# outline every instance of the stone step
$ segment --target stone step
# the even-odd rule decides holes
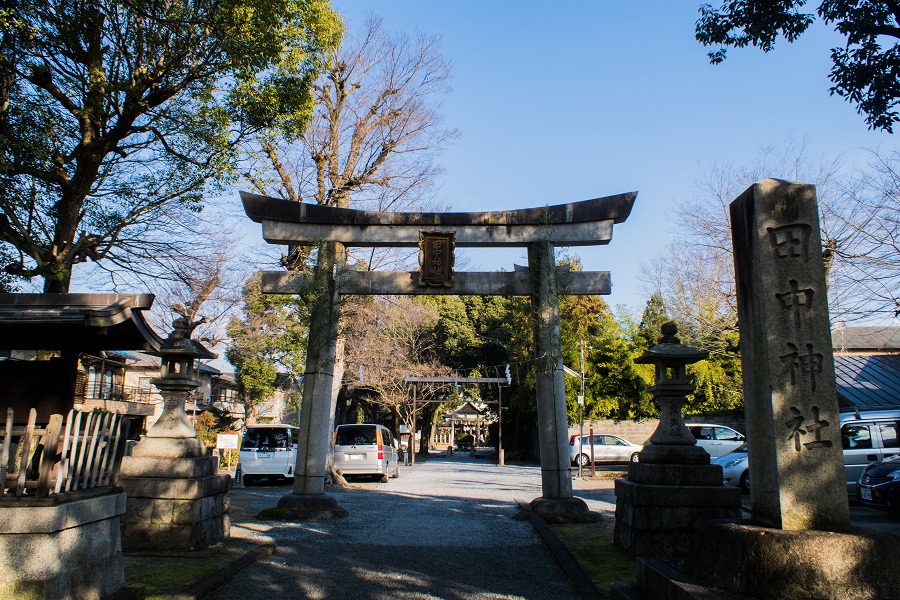
[[[609,596],[611,600],[646,600],[646,597],[636,583],[617,582],[611,584],[609,588]]]
[[[699,582],[682,573],[668,560],[657,558],[638,558],[636,563],[637,571],[638,585],[645,598],[651,598],[655,600],[721,600],[721,596],[711,591]]]

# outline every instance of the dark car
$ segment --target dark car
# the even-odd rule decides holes
[[[865,468],[857,483],[857,499],[862,503],[871,507],[893,511],[900,514],[900,455],[896,455],[889,458],[871,464]]]

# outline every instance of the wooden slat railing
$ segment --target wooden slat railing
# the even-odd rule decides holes
[[[46,427],[35,427],[36,411],[31,408],[26,427],[14,427],[14,412],[10,407],[7,411],[0,448],[0,497],[7,496],[23,497],[32,495],[39,498],[111,486],[115,484],[125,445],[122,439],[124,416],[114,413],[70,411],[64,423],[62,415],[52,415]]]

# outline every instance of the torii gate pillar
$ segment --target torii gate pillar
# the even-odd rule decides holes
[[[539,447],[542,478],[542,497],[532,501],[531,508],[537,512],[548,513],[571,513],[588,512],[588,507],[584,501],[574,497],[566,443],[566,437],[568,429],[563,364],[561,352],[561,329],[556,272],[555,249],[550,242],[538,242],[528,245],[528,258],[532,292],[531,301],[531,318],[534,336],[535,365]]]

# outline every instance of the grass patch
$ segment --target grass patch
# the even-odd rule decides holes
[[[581,565],[604,597],[608,597],[608,589],[612,582],[636,582],[635,559],[629,553],[613,544],[614,521],[604,520],[596,523],[580,524],[553,524],[549,526]]]
[[[214,554],[205,553],[199,557],[188,556],[184,554],[169,556],[126,555],[125,560],[126,585],[142,587],[146,589],[146,600],[163,600],[179,592],[200,579],[226,566],[243,553],[224,549]]]

